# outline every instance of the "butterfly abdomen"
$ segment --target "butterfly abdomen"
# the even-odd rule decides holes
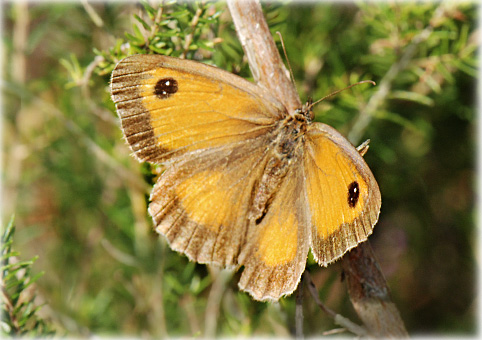
[[[299,121],[289,116],[285,120],[281,121],[274,134],[275,138],[270,146],[271,152],[262,177],[258,185],[254,187],[252,202],[252,208],[248,218],[258,224],[261,222],[284,179],[290,168],[292,163],[302,159],[302,150],[303,136],[306,129],[306,121]]]

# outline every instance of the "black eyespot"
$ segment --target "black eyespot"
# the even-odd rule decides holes
[[[158,81],[155,86],[154,93],[155,95],[161,99],[165,99],[174,94],[178,91],[178,83],[175,79],[168,77],[170,78],[163,78]]]
[[[352,208],[354,208],[356,205],[358,201],[360,193],[360,191],[358,183],[355,181],[348,186],[348,205]]]

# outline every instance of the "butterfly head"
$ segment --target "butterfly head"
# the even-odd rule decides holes
[[[312,122],[314,118],[314,114],[312,110],[313,104],[313,100],[310,98],[302,107],[294,111],[294,118],[299,121],[303,121],[309,124],[310,123]]]

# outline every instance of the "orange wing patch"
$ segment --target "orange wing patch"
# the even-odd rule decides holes
[[[214,147],[231,143],[238,143],[246,140],[246,132],[258,135],[265,132],[265,126],[273,123],[273,119],[261,114],[259,106],[252,105],[255,99],[246,92],[242,92],[226,84],[221,84],[211,79],[190,73],[164,68],[159,68],[148,72],[150,77],[141,85],[140,91],[143,105],[151,114],[151,124],[159,146],[164,149],[189,151],[202,148]],[[159,82],[177,83],[177,91],[161,100],[153,91]]]
[[[214,232],[218,232],[225,219],[224,209],[232,210],[234,205],[239,202],[232,200],[238,197],[230,197],[229,189],[222,186],[223,180],[223,173],[218,171],[210,170],[206,170],[193,175],[180,183],[175,189],[176,195],[181,202],[183,207],[188,207],[191,209],[185,211],[190,220],[203,226]]]
[[[258,256],[266,265],[272,267],[286,264],[295,259],[298,248],[298,230],[299,224],[296,218],[293,210],[286,210],[281,212],[276,216],[270,219],[269,223],[260,233],[258,241]]]

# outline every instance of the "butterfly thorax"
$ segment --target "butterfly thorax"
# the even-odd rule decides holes
[[[268,150],[268,159],[262,177],[258,184],[254,188],[252,209],[248,217],[258,225],[265,215],[279,188],[291,167],[292,163],[301,161],[304,140],[304,136],[308,126],[311,122],[310,117],[302,113],[302,108],[292,116],[287,116],[284,120],[280,121],[273,134],[274,138],[271,143]]]

